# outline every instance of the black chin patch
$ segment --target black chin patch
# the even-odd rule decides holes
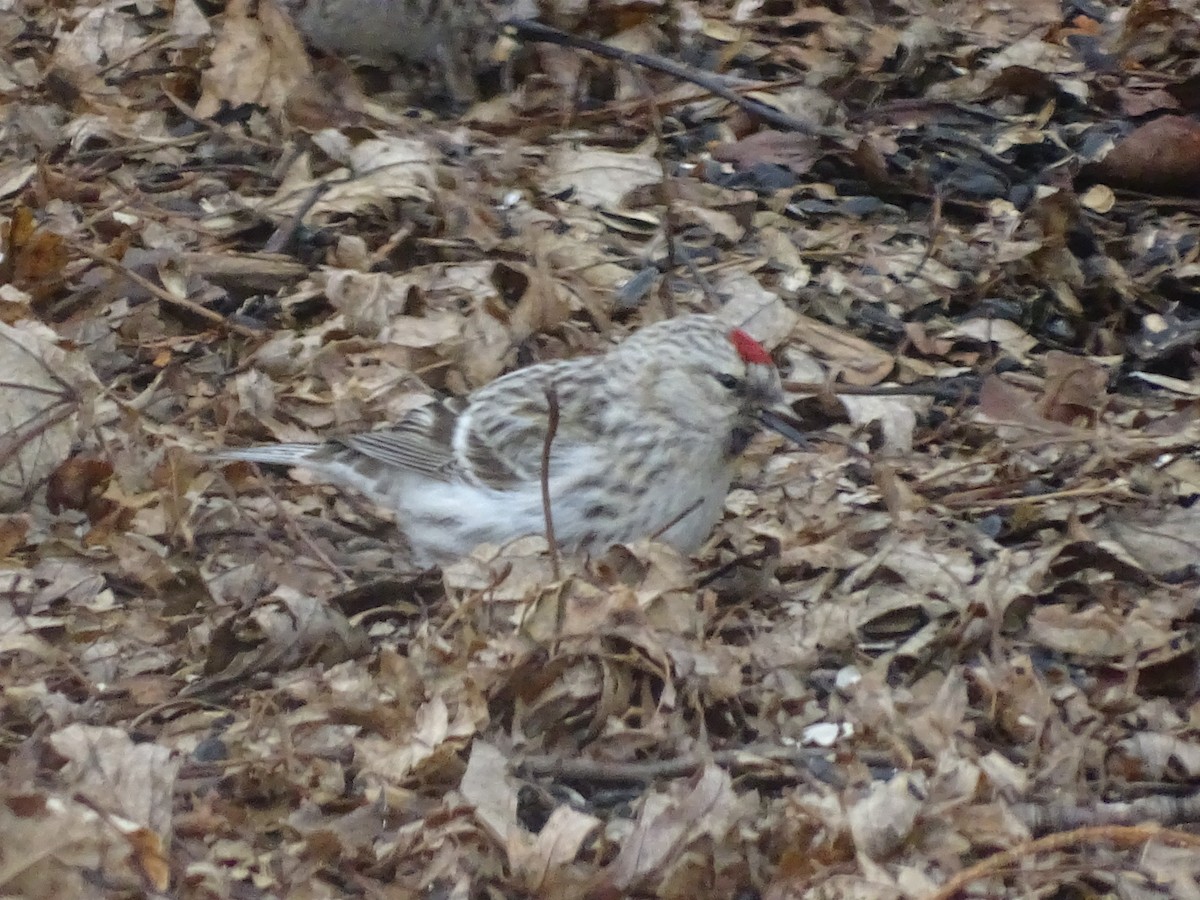
[[[756,433],[756,428],[749,426],[738,426],[733,429],[730,436],[729,447],[729,455],[732,457],[737,456],[743,453]]]

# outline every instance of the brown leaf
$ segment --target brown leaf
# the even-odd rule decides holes
[[[45,302],[57,293],[63,281],[63,271],[69,258],[67,248],[62,236],[48,229],[38,226],[29,207],[20,204],[15,210],[12,219],[0,227],[0,284],[11,284],[29,293],[36,305]]]
[[[47,485],[46,502],[51,512],[57,514],[66,509],[87,510],[103,494],[113,474],[113,466],[109,461],[93,457],[75,456],[65,461],[52,472]]]
[[[719,161],[728,162],[741,168],[747,168],[766,163],[782,166],[799,175],[807,174],[820,156],[816,141],[813,137],[796,133],[787,133],[763,129],[735,142],[715,145],[710,150],[712,157]]]
[[[1085,169],[1084,174],[1114,185],[1153,194],[1179,194],[1189,196],[1200,196],[1200,124],[1188,117],[1171,115],[1158,118],[1139,127],[1118,142],[1103,160]]]
[[[1089,424],[1094,424],[1098,412],[1103,409],[1107,401],[1106,387],[1109,373],[1106,367],[1091,359],[1057,351],[1050,351],[1045,355],[1046,383],[1040,405],[1041,412],[1046,419],[1064,424],[1075,424],[1077,418],[1084,417]]]
[[[24,542],[29,529],[29,519],[24,516],[9,516],[0,518],[0,559],[11,556]]]

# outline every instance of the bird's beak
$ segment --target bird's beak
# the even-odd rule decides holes
[[[764,409],[759,412],[759,421],[763,426],[772,430],[798,445],[804,447],[809,444],[801,423],[792,415],[778,410]]]

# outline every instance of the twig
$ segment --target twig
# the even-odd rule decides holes
[[[165,31],[150,39],[129,52],[119,56],[108,64],[97,71],[93,77],[104,77],[112,70],[123,65],[173,39],[176,35],[169,31]]]
[[[978,379],[972,375],[941,381],[925,382],[908,385],[863,386],[837,383],[785,381],[783,385],[784,389],[791,393],[848,395],[855,396],[929,396],[934,397],[963,396],[978,390]]]
[[[925,900],[952,900],[974,882],[1012,866],[1038,853],[1067,849],[1075,846],[1108,843],[1127,849],[1136,849],[1151,841],[1160,841],[1171,846],[1200,849],[1200,836],[1183,831],[1163,829],[1155,825],[1121,826],[1101,825],[1052,834],[1032,841],[1025,842],[1009,850],[994,854],[954,876]]]
[[[328,556],[317,544],[286,507],[268,479],[264,477],[261,469],[257,464],[253,464],[257,472],[261,487],[276,507],[278,513],[283,520],[285,528],[301,541],[314,555],[317,560],[344,583],[351,584],[353,580],[346,571],[331,560]]]
[[[182,309],[210,322],[222,329],[230,331],[247,338],[261,338],[260,333],[250,328],[228,320],[214,311],[183,297],[177,297],[121,263],[83,247],[75,245],[76,251],[90,259],[120,274],[150,293],[162,303]]]
[[[1157,795],[1142,797],[1126,802],[1023,804],[1015,804],[1011,810],[1035,835],[1099,825],[1133,825],[1154,822],[1163,826],[1196,821],[1200,814],[1200,793],[1184,797]]]
[[[655,138],[655,157],[660,170],[659,190],[663,213],[663,235],[666,245],[668,273],[673,271],[678,265],[675,237],[678,233],[678,217],[673,199],[665,150],[662,117],[654,101],[654,96],[646,79],[640,71],[632,69],[632,73],[645,100],[649,118]],[[663,302],[664,311],[668,318],[676,316],[676,304],[671,289],[671,277],[661,279],[659,294]]]
[[[558,428],[560,411],[557,393],[554,386],[550,384],[545,387],[548,422],[542,450],[541,465],[541,489],[546,538],[549,546],[553,575],[556,581],[561,581],[561,572],[559,555],[552,515],[549,481],[549,472],[551,447]]]
[[[772,125],[795,132],[834,139],[844,137],[839,132],[804,122],[772,108],[759,101],[740,95],[719,75],[694,68],[659,56],[623,50],[597,41],[572,35],[535,21],[523,19],[513,19],[504,23],[517,37],[527,42],[541,42],[584,50],[609,59],[661,72],[697,85],[737,106],[753,117]]]
[[[739,567],[764,561],[774,555],[778,555],[779,550],[778,541],[774,541],[775,546],[768,545],[748,554],[741,554],[714,569],[698,579],[696,586],[698,590],[709,586],[735,569]]]
[[[292,242],[299,230],[304,217],[308,214],[325,192],[331,187],[327,181],[320,181],[314,185],[309,194],[286,223],[278,227],[265,244],[262,252],[275,253],[282,253]]]
[[[196,132],[182,137],[158,141],[148,141],[117,146],[107,145],[103,147],[72,152],[66,150],[67,158],[74,160],[88,160],[114,156],[127,160],[131,157],[143,153],[157,152],[166,149],[182,149],[210,138],[209,132]]]
[[[25,426],[19,427],[0,438],[0,466],[7,466],[22,449],[60,423],[69,419],[79,408],[78,400],[72,399],[63,401],[38,413],[36,417]],[[32,479],[26,484],[22,496],[22,502],[28,502],[36,489],[48,475],[41,479]]]
[[[686,507],[650,536],[650,540],[658,540],[669,530],[697,509],[704,498],[698,498]]]
[[[692,254],[686,252],[681,254],[684,264],[706,299],[713,309],[719,308],[722,303],[722,299],[711,282],[700,268]]]
[[[933,193],[933,201],[930,212],[930,218],[928,232],[928,242],[924,253],[910,274],[901,280],[903,284],[911,284],[923,270],[925,266],[934,254],[939,238],[943,231],[943,204],[942,195],[939,187],[935,185]]]
[[[766,744],[752,744],[740,748],[716,751],[689,753],[667,759],[626,762],[597,760],[575,757],[566,758],[550,755],[529,756],[514,762],[515,771],[529,777],[544,776],[559,779],[569,779],[599,782],[648,782],[656,779],[686,776],[711,763],[727,769],[745,771],[764,764],[788,764],[807,769],[830,759],[836,751],[828,749]],[[886,755],[869,752],[855,754],[856,758],[868,765],[892,766],[895,761]]]
[[[0,380],[0,395],[8,391],[37,394],[52,398],[57,401],[39,410],[19,425],[11,427],[8,432],[0,435],[0,469],[16,459],[23,449],[59,424],[67,420],[79,410],[83,400],[81,392],[56,372],[52,366],[32,349],[11,338],[6,339],[16,350],[32,359],[59,389]],[[25,485],[22,497],[23,502],[28,502],[36,489],[49,475],[39,479],[32,479]]]
[[[277,492],[273,490],[270,481],[264,474],[259,464],[250,463],[259,481],[260,487],[275,507],[277,515],[282,521],[284,530],[290,533],[310,550],[318,562],[327,568],[329,572],[346,584],[353,581],[345,570],[339,566],[328,557],[286,508]],[[265,534],[265,530],[260,523],[255,523],[256,528],[246,530],[245,534]],[[249,521],[247,514],[235,503],[233,508],[241,519]],[[232,488],[226,483],[226,492],[232,495]],[[230,533],[225,529],[226,534]]]
[[[1004,508],[1090,497],[1107,496],[1128,498],[1137,496],[1127,490],[1122,492],[1112,484],[1099,487],[1082,487],[1067,489],[1041,494],[1035,494],[1013,497],[975,497],[970,495],[975,491],[958,492],[936,499],[936,503],[951,509],[981,509]]]
[[[169,91],[163,91],[162,96],[175,107],[177,111],[200,129],[202,133],[210,135],[218,131],[225,135],[236,135],[237,140],[263,149],[267,149],[271,146],[264,140],[256,138],[243,131],[230,131],[226,130],[214,120],[201,117],[196,114],[193,109]]]
[[[830,751],[807,748],[774,746],[767,748],[756,748],[752,746],[743,749],[685,754],[675,758],[630,762],[594,760],[581,758],[565,758],[547,755],[527,757],[516,764],[516,771],[529,776],[549,776],[559,779],[570,779],[597,782],[648,782],[660,778],[682,777],[691,774],[709,762],[725,767],[745,768],[754,763],[771,762],[791,763],[806,768],[816,761],[829,758]]]

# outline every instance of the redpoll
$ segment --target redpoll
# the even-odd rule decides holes
[[[787,416],[770,408],[783,401],[780,378],[766,350],[748,334],[708,315],[689,315],[647,326],[601,356],[543,363],[512,372],[462,398],[453,398],[415,410],[393,427],[317,443],[288,443],[222,451],[215,458],[305,467],[394,509],[420,566],[461,557],[482,542],[501,544],[522,536],[544,533],[543,456],[554,402],[559,420],[551,438],[546,478],[556,539],[566,551],[602,552],[611,545],[655,536],[688,553],[699,547],[720,517],[733,473],[733,464],[762,424],[798,441],[804,440]]]
[[[291,12],[300,31],[318,48],[329,53],[349,55],[384,65],[396,61],[431,65],[455,98],[462,101],[475,99],[475,75],[485,67],[501,27],[500,20],[503,10],[484,0],[283,0],[283,6]]]

